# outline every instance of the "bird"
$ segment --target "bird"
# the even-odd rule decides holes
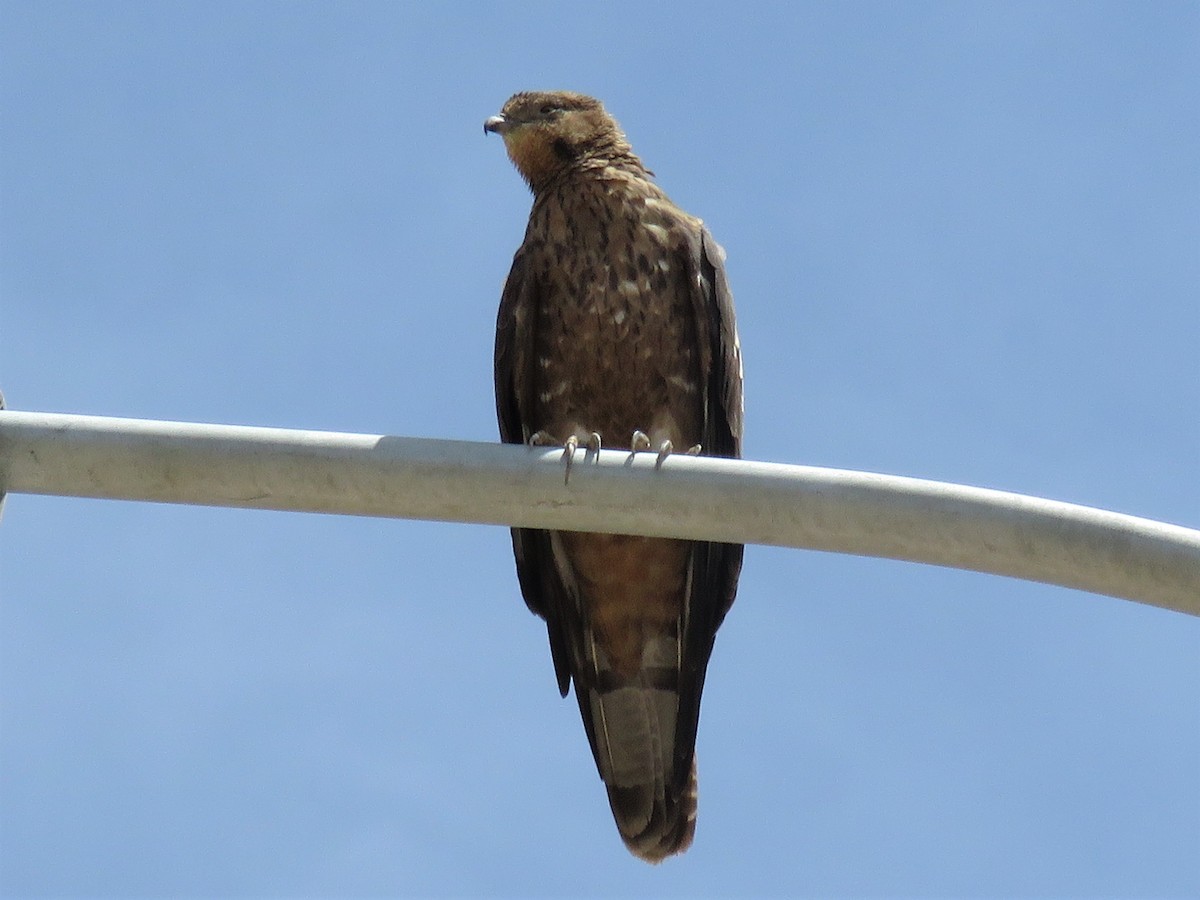
[[[494,371],[500,439],[507,444],[562,445],[568,466],[577,446],[657,452],[660,461],[676,450],[731,459],[741,456],[743,412],[741,353],[722,250],[701,221],[669,200],[599,99],[565,90],[515,93],[484,125],[484,131],[501,135],[509,158],[534,194],[528,225],[503,289],[497,318]],[[512,541],[520,589],[528,607],[545,620],[559,690],[564,699],[571,685],[621,839],[635,856],[654,864],[687,849],[693,841],[697,807],[695,747],[702,689],[716,633],[735,597],[744,553],[740,544],[513,528]]]

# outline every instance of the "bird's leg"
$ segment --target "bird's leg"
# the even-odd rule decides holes
[[[632,435],[630,445],[631,452],[634,453],[647,450],[651,448],[651,442],[648,436],[642,430],[635,430]]]

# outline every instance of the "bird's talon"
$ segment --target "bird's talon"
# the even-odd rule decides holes
[[[640,430],[635,430],[631,436],[630,450],[634,453],[651,449],[651,443],[649,438],[645,433]]]
[[[702,451],[702,445],[698,443],[692,446],[686,451],[686,455],[693,456],[699,456]]]
[[[592,432],[589,436],[586,446],[587,450],[594,454],[598,454],[602,448],[602,442],[600,434],[596,432]]]
[[[563,444],[564,451],[563,456],[565,462],[564,485],[569,483],[569,477],[573,461],[573,456],[579,445],[579,440],[577,435],[571,434]]]
[[[663,441],[659,448],[656,460],[656,466],[661,466],[665,460],[673,451],[673,444],[669,439]]]

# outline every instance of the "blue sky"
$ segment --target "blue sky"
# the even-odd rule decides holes
[[[728,252],[747,372],[748,457],[886,472],[1020,491],[1200,527],[1200,6],[1194,3],[614,4],[471,7],[399,3],[0,3],[0,384],[13,408],[494,441],[490,357],[496,304],[529,209],[528,192],[482,124],[514,90],[561,86],[601,96],[671,197],[707,222]],[[654,869],[628,856],[617,837],[573,701],[558,699],[544,629],[520,600],[506,532],[500,528],[12,496],[0,532],[0,889],[6,896],[732,896],[1175,896],[1200,894],[1200,621],[1137,604],[1008,579],[879,560],[753,547],[710,669],[699,739],[700,822],[693,850]]]

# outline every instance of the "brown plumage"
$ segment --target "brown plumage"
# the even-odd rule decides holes
[[[570,92],[517,93],[483,127],[503,136],[508,154],[535,194],[529,224],[501,297],[495,351],[495,387],[501,438],[508,443],[600,437],[605,447],[632,449],[635,430],[646,434],[653,448],[701,446],[704,455],[739,457],[742,431],[742,371],[732,305],[720,249],[700,221],[671,204],[598,100]],[[703,680],[717,629],[733,601],[742,558],[742,545],[513,528],[512,536],[520,585],[529,608],[546,619],[560,692],[565,696],[572,680],[588,737],[621,835],[632,853],[653,863],[689,847],[696,814],[695,742]]]

